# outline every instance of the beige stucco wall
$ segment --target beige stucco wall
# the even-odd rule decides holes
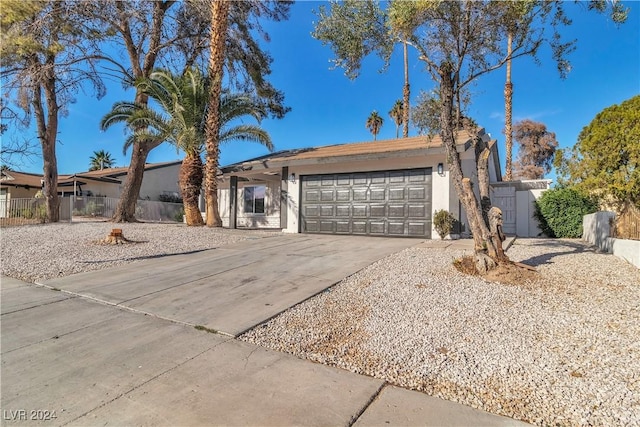
[[[335,163],[300,166],[290,166],[288,183],[289,201],[287,208],[287,228],[282,231],[293,233],[299,233],[299,208],[300,186],[300,176],[314,174],[344,173],[423,168],[432,168],[432,215],[436,210],[445,209],[451,211],[455,206],[457,210],[457,197],[454,201],[450,200],[450,186],[449,175],[446,169],[445,155],[441,153],[434,153],[434,155],[409,157],[391,158]],[[445,172],[441,177],[437,172],[437,163],[444,163]],[[295,180],[291,180],[293,174],[295,174]],[[436,231],[432,230],[433,236]]]
[[[280,179],[274,180],[264,181],[259,180],[246,182],[238,181],[237,207],[237,227],[260,228],[280,228]],[[245,213],[243,209],[244,193],[244,188],[248,186],[265,185],[265,214],[257,214]],[[224,227],[228,227],[230,215],[229,184],[229,180],[227,179],[219,184],[218,195],[219,211]]]
[[[164,192],[175,192],[179,193],[179,172],[181,164],[177,164],[153,169],[149,169],[145,171],[140,191],[139,198],[154,201],[158,201],[160,195]],[[118,198],[122,191],[127,180],[127,174],[118,177],[122,182],[118,187]]]
[[[464,224],[465,231],[469,232],[466,216],[460,206],[459,198],[451,181],[451,176],[444,153],[434,150],[434,154],[423,156],[373,159],[336,163],[320,163],[312,165],[296,166],[289,166],[287,179],[288,193],[286,204],[283,208],[287,210],[287,223],[284,232],[299,233],[300,177],[305,175],[341,173],[366,172],[423,168],[432,168],[432,217],[436,210],[444,209],[450,212]],[[475,156],[472,149],[460,154],[464,176],[470,178],[477,183],[477,172],[475,166]],[[228,225],[229,212],[228,187],[229,183],[227,178],[221,185],[220,196],[220,210],[225,226]],[[280,182],[278,178],[269,188],[271,193],[277,196],[277,207],[280,203]],[[247,178],[259,176],[263,170],[238,173],[238,176]],[[495,179],[495,169],[492,156],[489,161],[491,179]],[[436,166],[443,162],[444,168],[442,175],[438,174]],[[279,216],[277,225],[275,221],[277,209],[273,216],[273,222],[267,222],[275,227],[279,227]],[[246,224],[245,219],[238,214],[238,225]],[[242,191],[239,189],[238,204],[242,202]],[[432,235],[438,235],[433,228]],[[239,187],[244,185],[240,180]]]
[[[33,198],[40,189],[34,188],[29,188],[27,189],[23,187],[15,187],[7,186],[7,199],[18,198]]]
[[[79,187],[82,189],[82,195],[87,197],[89,190],[93,196],[103,196],[116,198],[120,198],[120,185],[116,183],[109,183],[87,180],[83,180],[86,184]],[[73,193],[73,187],[67,187],[65,191],[70,191],[68,192]]]
[[[158,201],[160,195],[164,192],[179,192],[179,186],[178,182],[179,178],[179,171],[182,164],[178,164],[145,171],[140,193],[140,198],[154,201]]]

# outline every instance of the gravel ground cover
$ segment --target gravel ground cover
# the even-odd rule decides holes
[[[578,240],[518,239],[508,252],[510,259],[537,266],[541,279],[512,285],[489,282],[458,272],[451,263],[465,252],[430,248],[410,248],[387,257],[349,277],[327,291],[291,309],[242,336],[242,340],[329,365],[380,378],[391,383],[539,425],[640,425],[640,270],[611,255],[597,253]],[[2,274],[31,282],[129,263],[152,257],[214,248],[271,232],[186,227],[180,224],[116,224],[105,222],[77,222],[2,228],[0,232]],[[137,243],[109,245],[99,243],[114,228],[122,228],[125,237]]]
[[[134,223],[116,224],[109,222],[84,221],[82,222],[60,223],[1,228],[0,232],[1,254],[1,274],[30,282],[65,276],[76,273],[101,269],[134,262],[152,257],[210,249],[272,232],[200,227],[188,227],[184,224],[152,223]],[[114,245],[100,243],[115,228],[122,229],[124,237],[132,241],[132,243]]]
[[[242,340],[318,362],[383,379],[390,383],[539,425],[569,425],[640,426],[640,270],[613,256],[594,252],[578,240],[518,239],[508,252],[510,259],[537,266],[540,276],[538,280],[512,285],[493,283],[459,273],[451,262],[464,253],[416,247],[391,255],[347,278],[336,286],[243,335]]]

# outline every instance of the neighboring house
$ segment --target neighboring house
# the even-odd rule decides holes
[[[62,196],[70,196],[74,193],[78,196],[103,196],[119,198],[126,181],[128,168],[108,168],[69,175],[58,175],[58,194]],[[181,160],[162,163],[146,164],[139,198],[158,202],[161,194],[179,194],[179,187],[178,183]],[[7,170],[2,170],[0,178],[0,208],[0,216],[8,209],[10,199],[33,198],[42,189],[43,175]]]
[[[283,151],[223,167],[219,188],[220,214],[226,227],[282,228],[285,232],[302,233],[356,234],[387,236],[430,237],[435,234],[432,223],[433,214],[437,210],[444,209],[452,213],[462,226],[461,232],[468,232],[465,215],[454,189],[440,137],[419,136],[407,138],[298,149]],[[457,133],[457,149],[460,154],[464,175],[477,182],[472,136],[464,130]],[[502,181],[496,142],[481,130],[481,136],[490,146],[489,170],[491,183]]]
[[[59,184],[59,194],[61,186],[73,186],[75,181],[78,196],[84,195],[103,196],[119,198],[126,182],[128,167],[108,168],[100,170],[89,171],[61,177]],[[181,161],[168,162],[151,164],[146,164],[143,180],[140,191],[139,198],[149,200],[158,201],[161,194],[169,194],[179,193],[179,187],[178,180]],[[70,191],[73,195],[72,187]]]

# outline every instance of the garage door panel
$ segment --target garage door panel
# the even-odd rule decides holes
[[[334,225],[334,221],[320,221],[320,232],[322,233],[326,233],[333,234],[335,231]]]
[[[403,171],[391,171],[393,172],[389,172],[389,182],[393,184],[400,183],[405,183],[406,181],[406,173]]]
[[[385,171],[361,173],[301,176],[301,220],[303,232],[424,237],[431,237],[431,168],[425,169]]]
[[[324,202],[327,201],[331,202],[334,201],[334,191],[332,190],[322,190],[320,193],[320,200]]]
[[[408,236],[424,236],[431,228],[431,222],[408,222]]]
[[[343,221],[339,220],[337,221],[336,222],[336,232],[339,233],[350,234],[351,232],[351,226],[350,228],[351,221],[349,220]]]
[[[405,188],[390,188],[389,191],[389,200],[404,200],[405,198]]]
[[[369,193],[370,197],[370,200],[375,201],[384,201],[386,197],[386,190],[383,188],[371,188]]]
[[[354,218],[365,218],[368,216],[367,211],[367,205],[353,205],[352,208],[352,214]]]
[[[426,174],[421,170],[413,170],[408,172],[408,178],[409,182],[425,182],[428,177],[429,181],[431,179],[431,175],[430,174]]]
[[[370,234],[379,235],[384,235],[385,233],[385,221],[370,221],[369,224],[369,228]]]
[[[386,206],[384,205],[371,205],[370,208],[369,213],[369,217],[377,218],[381,218],[386,216]]]
[[[351,177],[347,175],[339,175],[336,180],[336,184],[339,186],[347,186],[351,185]]]
[[[367,234],[367,222],[365,221],[358,221],[354,220],[353,222],[352,220],[352,233],[355,234]]]
[[[365,188],[354,188],[353,191],[353,200],[356,201],[366,201],[367,199],[367,189]]]
[[[403,218],[407,216],[406,211],[407,210],[405,205],[403,203],[402,205],[390,204],[388,208],[388,216],[391,218]]]
[[[305,200],[308,202],[316,202],[320,200],[320,192],[316,190],[305,190],[304,195]]]
[[[340,188],[336,190],[336,200],[340,202],[345,202],[350,201],[351,197],[351,189],[347,188]]]
[[[303,210],[305,218],[311,218],[319,216],[319,206],[317,205],[305,205]]]
[[[336,217],[341,218],[350,218],[351,216],[351,207],[348,203],[344,205],[337,205],[336,208]]]
[[[423,187],[412,187],[408,189],[409,200],[426,200],[426,189]]]
[[[333,217],[334,215],[334,206],[332,205],[321,205],[320,208],[320,216],[323,217]]]
[[[356,185],[365,185],[368,183],[368,179],[367,174],[363,173],[353,174],[353,184]]]
[[[305,186],[308,188],[319,187],[320,185],[321,180],[319,176],[314,176],[310,175],[305,177]]]
[[[423,204],[418,205],[410,204],[408,207],[408,217],[411,218],[426,218],[427,213],[426,206]]]
[[[385,173],[383,172],[379,172],[375,173],[372,173],[370,182],[373,184],[385,184],[387,178]]]
[[[314,220],[305,220],[304,223],[305,228],[307,232],[315,233],[320,232],[319,223],[318,221]]]
[[[400,236],[405,234],[405,223],[403,222],[399,222],[389,221],[388,224],[388,234]]]
[[[335,183],[334,176],[332,176],[322,175],[320,181],[321,179],[321,186],[325,187],[330,186],[334,186]]]

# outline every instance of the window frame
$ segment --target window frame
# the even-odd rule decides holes
[[[244,186],[242,198],[243,202],[243,214],[250,216],[261,216],[266,215],[266,200],[267,186],[264,184],[258,184],[256,185]],[[256,200],[259,200],[262,199],[262,212],[256,212]],[[248,205],[247,205],[249,201],[247,197],[248,189],[251,189],[251,210],[247,210]],[[256,188],[263,188],[263,194],[261,198],[260,197],[256,198]]]

